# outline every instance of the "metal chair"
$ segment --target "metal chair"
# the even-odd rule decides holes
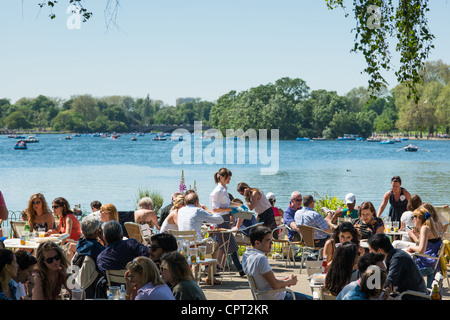
[[[108,287],[109,287],[115,284],[126,284],[125,273],[128,270],[124,269],[120,269],[122,270],[106,270],[106,274],[107,282]]]
[[[314,230],[317,230],[324,233],[328,234],[328,233],[320,229],[311,226],[301,225],[297,225],[297,227],[302,238],[301,242],[303,246],[302,245],[301,267],[300,265],[299,273],[301,273],[306,257],[306,251],[307,249],[315,251],[319,251],[318,252],[317,260],[319,260],[321,256],[323,249],[323,247],[316,247],[315,242],[314,234]]]
[[[285,267],[287,267],[291,260],[292,260],[294,267],[295,265],[295,259],[294,254],[292,248],[295,245],[299,245],[302,243],[299,241],[290,241],[287,236],[287,230],[291,230],[292,229],[282,223],[280,226],[272,230],[272,241],[275,243],[280,243],[281,245],[282,251],[281,253],[282,257],[285,257]],[[278,238],[273,237],[276,231],[278,234]],[[285,250],[286,247],[286,252]]]

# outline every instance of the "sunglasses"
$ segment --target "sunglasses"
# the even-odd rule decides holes
[[[59,253],[53,257],[50,257],[43,260],[49,264],[51,264],[54,260],[58,261],[62,258],[61,257]]]
[[[292,201],[300,202],[303,200],[301,199],[294,199],[296,198],[292,199]]]
[[[58,205],[54,205],[53,204],[52,209],[56,209],[62,206]]]
[[[41,204],[41,201],[32,201],[32,205],[36,205]]]

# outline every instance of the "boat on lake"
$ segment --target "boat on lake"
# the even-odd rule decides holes
[[[409,144],[409,145],[405,147],[405,151],[410,152],[416,152],[418,151],[418,147],[412,144]]]
[[[374,138],[369,138],[368,137],[367,142],[380,142],[381,140],[382,139]]]
[[[378,143],[380,144],[393,144],[396,142],[393,140],[383,140]]]
[[[300,137],[296,138],[296,141],[310,141],[312,140],[308,137]]]
[[[33,136],[29,136],[27,139],[21,140],[27,143],[35,143],[39,142],[39,140]]]
[[[21,140],[22,141],[17,141],[14,147],[14,149],[20,149],[18,150],[22,149],[21,150],[27,149],[27,146],[25,142]]]

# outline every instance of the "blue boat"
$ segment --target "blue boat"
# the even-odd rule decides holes
[[[393,140],[383,140],[378,143],[382,144],[393,144],[396,142]]]
[[[309,141],[312,140],[308,137],[305,137],[301,138],[300,137],[296,138],[296,141]]]
[[[16,143],[14,147],[14,149],[24,150],[27,149],[27,146],[25,142],[23,141],[20,141],[16,142]]]

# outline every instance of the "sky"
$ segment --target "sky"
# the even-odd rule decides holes
[[[66,22],[71,19],[72,13],[67,13],[68,0],[59,0],[53,11],[56,15],[55,19],[49,19],[50,10],[37,5],[42,0],[2,0],[0,7],[0,98],[10,99],[12,104],[22,97],[34,98],[39,95],[66,100],[75,95],[89,94],[95,97],[118,95],[142,98],[148,95],[152,98],[174,106],[178,97],[193,97],[212,102],[232,90],[239,92],[286,77],[303,79],[311,90],[325,89],[344,95],[352,89],[362,86],[367,87],[369,77],[362,72],[366,65],[362,53],[351,53],[355,35],[351,30],[356,25],[351,8],[352,1],[347,1],[349,17],[345,17],[342,9],[328,10],[324,0],[163,0],[121,0],[114,23],[108,25],[107,0],[84,0],[83,5],[94,14],[89,21],[81,24],[79,29],[69,29]],[[450,65],[450,5],[447,0],[430,0],[429,24],[431,31],[436,37],[429,60],[440,60]],[[391,89],[397,84],[393,69],[384,75]],[[399,61],[394,52],[393,68],[398,68]],[[114,7],[115,0],[109,2]]]

